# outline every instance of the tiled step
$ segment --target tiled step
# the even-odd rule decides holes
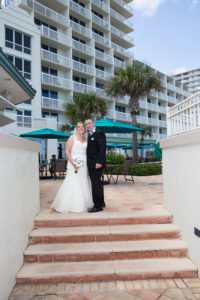
[[[139,225],[128,225],[94,226],[78,227],[40,228],[33,230],[30,234],[30,244],[43,243],[72,243],[106,241],[133,240],[148,239],[162,239],[166,238],[170,239],[179,237],[179,231],[178,227],[172,224],[143,224]]]
[[[176,278],[197,277],[197,267],[187,258],[159,258],[155,259],[147,259],[125,260],[101,261],[74,262],[52,263],[44,263],[24,264],[23,266],[17,275],[17,283],[48,283],[71,282],[90,282],[97,281],[120,280],[150,279],[153,278]]]
[[[55,262],[78,261],[93,261],[125,259],[157,258],[166,257],[182,257],[187,256],[187,246],[182,240],[174,239],[172,240],[154,240],[132,241],[125,241],[103,242],[82,243],[68,244],[46,244],[32,245],[27,248],[24,253],[25,261],[29,263],[42,262]]]
[[[100,212],[91,214],[87,213],[79,213],[81,214],[73,213],[68,214],[62,213],[52,213],[52,210],[47,210],[41,211],[39,215],[35,219],[35,224],[34,222],[36,228],[41,227],[60,227],[89,226],[111,225],[134,224],[155,224],[168,223],[172,222],[172,215],[166,210],[160,207],[160,209],[149,211],[143,210],[145,211],[136,211],[128,213],[126,212]]]

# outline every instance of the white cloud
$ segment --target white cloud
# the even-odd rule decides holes
[[[192,0],[192,3],[191,8],[193,8],[197,5],[199,4],[199,0]]]
[[[158,8],[165,0],[134,0],[133,3],[134,10],[135,9],[141,11],[143,16],[147,16],[150,17],[155,15]],[[197,0],[192,0],[195,1],[199,1]]]

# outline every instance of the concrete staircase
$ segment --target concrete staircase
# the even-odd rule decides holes
[[[118,280],[150,279],[155,278],[174,278],[197,277],[197,268],[190,260],[187,256],[187,246],[179,237],[179,230],[176,226],[172,224],[172,215],[164,209],[154,211],[140,211],[128,213],[118,212],[103,212],[91,214],[86,213],[78,214],[62,214],[52,213],[51,210],[43,210],[35,219],[35,228],[30,235],[30,243],[24,254],[25,263],[17,275],[17,283],[48,283],[71,282],[90,282],[95,281]]]

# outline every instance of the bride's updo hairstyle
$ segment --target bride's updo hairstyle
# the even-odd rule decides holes
[[[76,131],[77,129],[79,124],[83,125],[84,129],[84,134],[86,131],[85,126],[83,122],[81,121],[79,121],[76,125]]]

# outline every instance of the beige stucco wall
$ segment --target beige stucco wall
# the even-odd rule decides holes
[[[40,151],[40,144],[26,140],[18,137],[12,136],[6,133],[0,132],[0,155],[1,159],[0,168],[0,234],[1,238],[0,249],[0,300],[7,300],[15,284],[15,277],[23,263],[23,252],[28,244],[28,235],[32,229],[35,215],[39,212],[40,203],[39,202],[39,184],[38,161],[38,151]]]
[[[164,205],[173,215],[174,219],[174,223],[180,227],[181,235],[188,244],[189,254],[194,263],[198,266],[198,270],[200,271],[200,238],[194,235],[194,227],[200,228],[200,130],[188,132],[177,136],[171,137],[160,142],[160,144],[163,150],[163,172],[164,194]]]

